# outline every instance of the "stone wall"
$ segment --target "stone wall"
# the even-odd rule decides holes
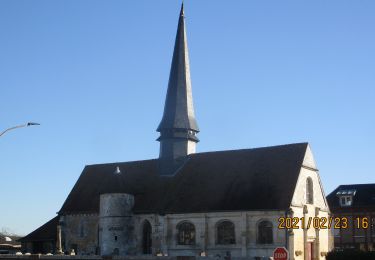
[[[289,242],[290,260],[302,260],[307,258],[308,247],[312,245],[312,251],[313,259],[325,259],[324,254],[332,250],[332,233],[330,229],[319,228],[315,228],[313,224],[314,218],[320,223],[317,224],[324,224],[324,220],[329,220],[330,215],[328,206],[318,172],[310,147],[308,147],[296,186],[291,206],[292,212],[289,217],[304,218],[304,226],[301,220],[297,223],[298,227],[289,231]],[[313,185],[313,204],[308,204],[306,194],[307,184],[306,186],[307,178],[311,178]],[[308,229],[308,223],[310,219],[311,221]]]
[[[225,256],[230,252],[231,257],[268,257],[272,255],[275,248],[279,246],[286,246],[286,231],[278,229],[279,218],[285,215],[285,211],[251,211],[247,212],[227,212],[205,213],[177,214],[169,214],[162,216],[152,214],[146,215],[135,215],[135,233],[139,253],[142,245],[142,227],[145,220],[149,221],[152,225],[152,234],[153,242],[152,247],[153,255],[160,252],[171,256],[197,256],[204,252],[208,257],[221,258]],[[216,227],[217,223],[224,220],[228,220],[235,224],[235,244],[225,245],[218,245],[216,242]],[[195,245],[177,245],[177,238],[178,232],[177,225],[184,221],[188,221],[195,225]],[[273,226],[273,244],[257,244],[257,229],[258,223],[263,220],[267,220],[271,222]]]
[[[62,231],[63,251],[67,252],[71,252],[73,248],[77,254],[85,255],[86,254],[97,254],[99,245],[98,244],[98,239],[99,227],[98,229],[99,216],[96,214],[78,214],[74,215],[67,215],[61,217],[62,223]]]
[[[100,195],[100,212],[99,233],[100,255],[136,255],[133,232],[134,228],[132,209],[134,204],[134,196],[129,194],[121,193],[114,194],[104,194]]]
[[[201,252],[206,252],[207,256],[222,258],[230,251],[232,257],[254,257],[271,256],[276,246],[286,246],[285,235],[285,230],[278,229],[278,219],[286,214],[282,211],[250,211],[248,212],[227,212],[205,213],[177,214],[169,214],[162,216],[154,214],[138,215],[134,215],[134,228],[136,251],[133,253],[138,255],[142,254],[142,233],[143,221],[148,220],[152,226],[152,253],[155,254],[160,252],[172,256],[199,256]],[[64,247],[64,251],[70,252],[72,248],[76,245],[76,253],[80,255],[92,254],[99,254],[98,245],[99,229],[98,225],[99,221],[99,215],[85,215],[69,215],[64,217],[63,233]],[[216,245],[216,224],[223,220],[228,220],[234,223],[235,227],[235,244],[231,245]],[[196,233],[196,244],[190,246],[177,244],[177,225],[181,222],[187,220],[194,224]],[[269,220],[273,226],[273,244],[263,245],[257,243],[257,224],[262,220]],[[82,231],[82,223],[85,224]],[[111,230],[115,232],[119,230]]]

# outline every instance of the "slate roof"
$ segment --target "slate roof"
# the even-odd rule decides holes
[[[371,184],[359,184],[341,185],[339,186],[327,196],[327,200],[330,208],[332,210],[339,208],[349,208],[370,207],[374,207],[375,209],[375,183]],[[353,202],[352,206],[348,207],[341,207],[339,203],[339,199],[336,193],[340,191],[344,191],[345,190],[354,190],[356,191],[354,196],[353,197]]]
[[[184,17],[184,9],[182,3],[178,23],[178,27],[175,40],[175,44],[172,61],[164,110],[162,119],[156,131],[162,132],[167,129],[188,129],[200,132],[195,118],[192,94],[189,59],[185,24]]]
[[[182,213],[226,211],[261,210],[285,210],[289,208],[308,143],[303,143],[260,148],[190,154],[185,165],[172,177],[158,175],[158,159],[118,163],[92,165],[86,166],[74,187],[60,210],[59,214],[99,213],[99,196],[103,193],[116,193],[120,192],[134,194],[135,200],[134,213]],[[114,174],[116,167],[120,168],[122,174]]]
[[[60,217],[56,216],[40,227],[27,235],[24,237],[19,239],[18,241],[22,242],[45,241],[56,241],[57,237],[57,227],[59,219],[59,218]]]

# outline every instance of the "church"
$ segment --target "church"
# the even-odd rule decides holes
[[[285,247],[289,252],[289,259],[323,259],[332,247],[330,230],[306,224],[302,221],[291,225],[293,219],[321,219],[329,217],[329,209],[311,149],[309,143],[301,143],[246,149],[196,153],[199,131],[194,110],[183,4],[180,13],[163,115],[158,127],[160,148],[159,158],[148,160],[91,165],[86,166],[55,218],[20,240],[25,252],[38,253],[47,252],[58,253],[74,251],[77,255],[162,256],[194,256],[199,257],[257,259],[271,256],[276,247]]]

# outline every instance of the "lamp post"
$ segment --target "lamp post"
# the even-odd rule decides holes
[[[28,122],[28,123],[11,127],[5,130],[0,133],[0,137],[6,133],[7,132],[11,130],[19,128],[32,126],[37,125],[41,125],[38,123],[32,122]]]

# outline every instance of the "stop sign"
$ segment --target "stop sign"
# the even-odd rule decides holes
[[[288,260],[289,258],[289,254],[288,250],[284,247],[279,247],[275,249],[273,255],[274,260]]]

